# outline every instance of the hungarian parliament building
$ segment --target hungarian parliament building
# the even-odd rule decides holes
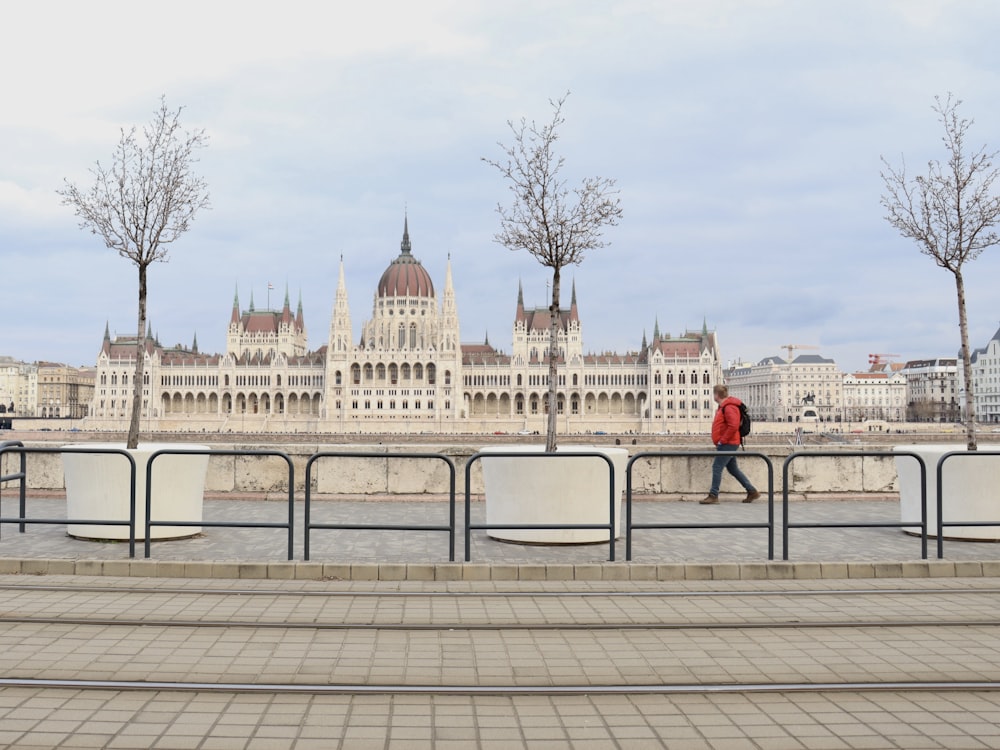
[[[145,367],[141,429],[147,431],[314,433],[423,433],[544,432],[547,412],[548,362],[551,318],[549,308],[526,309],[518,288],[509,355],[485,342],[463,344],[449,258],[440,297],[429,273],[413,254],[405,219],[400,251],[378,280],[370,319],[363,323],[359,341],[354,336],[342,258],[326,345],[309,351],[301,299],[294,314],[287,293],[281,310],[243,308],[236,293],[228,325],[226,353],[200,353],[196,337],[190,347],[163,347],[150,330],[144,338]],[[714,414],[712,386],[724,380],[717,338],[707,327],[675,337],[660,332],[658,324],[636,352],[584,354],[582,327],[574,283],[569,307],[560,309],[558,340],[559,430],[566,433],[621,432],[668,433],[706,431]],[[107,327],[97,363],[94,399],[85,425],[93,429],[126,429],[128,420],[137,343],[135,336],[112,338]]]

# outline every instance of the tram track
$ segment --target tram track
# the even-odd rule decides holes
[[[361,590],[9,584],[0,585],[0,689],[139,691],[338,695],[604,695],[831,692],[1000,692],[1000,589],[983,587],[758,589],[524,590]],[[924,663],[904,665],[910,641],[932,652]],[[243,616],[211,616],[219,606],[243,606],[253,604]],[[426,680],[428,659],[445,665]],[[316,598],[327,607],[295,608]],[[959,614],[965,608],[979,607],[976,616]],[[696,616],[709,606],[713,617]],[[184,616],[191,607],[203,616]],[[499,607],[503,616],[487,619]],[[897,616],[902,606],[913,615]],[[98,615],[104,606],[116,613]],[[170,607],[177,616],[161,616]]]
[[[424,695],[447,696],[533,696],[612,695],[696,695],[738,693],[776,693],[941,692],[1000,692],[1000,681],[902,681],[823,683],[730,683],[708,684],[592,684],[539,686],[519,685],[441,685],[367,684],[220,683],[161,681],[97,680],[77,680],[0,678],[0,688],[57,689],[119,691],[173,691],[207,693],[240,693],[338,695]]]
[[[0,615],[0,624],[26,624],[113,627],[204,628],[217,629],[240,628],[281,630],[378,631],[630,631],[647,630],[651,631],[682,630],[708,631],[717,630],[805,629],[888,628],[894,629],[948,627],[1000,628],[1000,622],[993,620],[822,620],[816,621],[800,620],[742,621],[724,622],[712,621],[690,622],[623,622],[619,623],[597,622],[554,623],[548,622],[520,623],[470,623],[448,622],[440,623],[336,622],[306,622],[234,620],[180,620],[104,618],[38,617]]]

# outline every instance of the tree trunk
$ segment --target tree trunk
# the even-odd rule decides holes
[[[965,298],[964,281],[961,270],[954,271],[957,291],[961,345],[962,368],[965,391],[965,409],[967,449],[973,451],[977,450],[974,402],[974,388],[972,378],[971,359]]]
[[[557,266],[553,271],[552,297],[550,307],[550,331],[549,354],[548,392],[547,396],[548,406],[548,414],[545,451],[549,453],[556,453],[557,409],[558,387],[558,336],[560,324],[559,306],[560,286],[560,270]]]
[[[136,360],[133,378],[133,392],[127,445],[127,449],[136,449],[138,445],[142,405],[146,327],[147,267],[140,263],[138,267],[139,273],[139,290],[138,323],[136,349]]]

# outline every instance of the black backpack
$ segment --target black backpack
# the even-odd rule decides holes
[[[740,416],[740,424],[739,426],[740,442],[743,447],[744,439],[751,431],[752,421],[745,403],[741,402],[738,405]]]

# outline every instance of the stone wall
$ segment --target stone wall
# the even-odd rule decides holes
[[[310,458],[321,451],[362,454],[366,457],[318,457],[312,464],[310,483],[313,491],[325,494],[380,495],[444,494],[448,492],[449,474],[446,463],[438,458],[407,459],[387,457],[389,453],[443,454],[456,463],[456,493],[464,494],[466,461],[477,449],[473,446],[439,445],[342,445],[292,444],[267,448],[286,452],[293,464],[296,496],[304,492],[306,468]],[[890,454],[862,457],[815,457],[795,459],[790,466],[790,490],[795,493],[892,493],[897,491],[896,469]],[[214,493],[287,493],[288,464],[280,457],[257,455],[217,455],[210,458],[205,490]],[[690,456],[664,457],[643,456],[633,464],[633,487],[635,494],[698,494],[706,492],[710,482],[711,457]],[[59,453],[32,453],[27,456],[28,485],[31,490],[60,491],[65,487]],[[740,454],[742,469],[761,491],[767,487],[766,463],[757,456]],[[782,463],[793,450],[786,445],[758,449],[773,461],[775,490],[780,492]],[[7,453],[0,461],[0,470],[4,475],[18,471],[19,457]],[[478,462],[472,466],[471,489],[474,494],[482,493],[481,474]],[[262,451],[261,445],[212,445],[213,450]],[[629,446],[630,456],[645,451],[660,452],[672,449],[661,446]],[[741,490],[728,474],[723,479],[722,492]],[[14,483],[6,483],[0,489],[9,498],[17,491]],[[41,447],[55,448],[54,443],[32,443]],[[809,448],[797,451],[807,455]]]

